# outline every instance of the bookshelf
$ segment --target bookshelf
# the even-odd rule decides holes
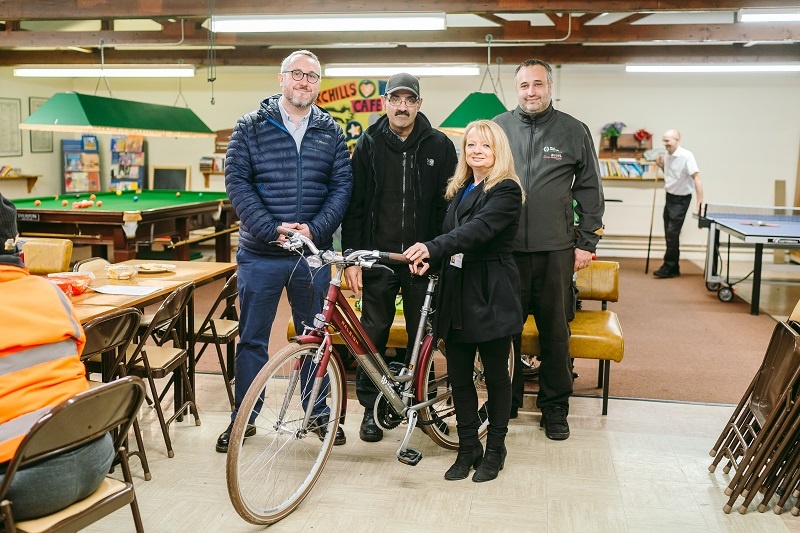
[[[27,184],[27,190],[30,194],[36,182],[41,175],[0,175],[0,180],[26,180]]]
[[[79,140],[61,140],[62,152],[61,193],[101,192],[100,171],[100,165],[97,141],[97,137],[93,135],[85,135]]]
[[[110,186],[112,190],[139,190],[144,188],[147,174],[147,155],[146,142],[142,136],[135,135],[112,137],[110,146],[111,154]]]
[[[225,155],[227,150],[228,145],[233,129],[218,130],[216,133],[215,146],[215,153],[210,156],[202,157],[199,163],[200,171],[203,175],[204,179],[204,188],[210,188],[210,176],[224,176]]]
[[[643,158],[644,152],[652,148],[652,138],[641,142],[635,139],[633,134],[621,134],[618,138],[616,148],[612,148],[608,138],[602,137],[599,144],[598,157],[602,180],[617,180],[622,181],[627,180],[650,181],[663,179],[663,174],[654,161],[648,161]]]

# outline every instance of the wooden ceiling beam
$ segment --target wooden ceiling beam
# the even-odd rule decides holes
[[[784,8],[787,3],[776,0],[610,0],[600,2],[593,0],[530,1],[526,0],[439,0],[432,2],[413,0],[394,0],[390,2],[365,2],[361,0],[294,0],[290,2],[255,2],[251,0],[227,0],[214,3],[214,13],[221,15],[311,13],[415,12],[436,12],[459,13],[484,12],[576,12],[587,13],[652,11],[650,12],[736,10],[742,8]],[[37,0],[9,1],[0,1],[0,20],[73,20],[105,18],[111,16],[117,18],[172,18],[208,16],[209,10],[208,1],[186,0],[151,1],[137,1],[127,5],[129,12],[124,12],[118,0]]]
[[[535,56],[556,64],[584,63],[589,64],[619,64],[639,62],[680,63],[743,63],[796,61],[800,54],[800,43],[782,46],[762,46],[744,47],[740,45],[718,46],[591,46],[552,44],[544,46],[495,49],[495,57],[502,57],[504,65],[512,65]],[[410,48],[400,46],[392,49],[321,49],[317,51],[322,63],[373,64],[377,62],[391,64],[424,63],[471,63],[484,64],[487,59],[483,48]],[[153,50],[144,55],[139,51],[106,51],[106,64],[146,63],[151,64],[175,63],[179,58],[188,64],[203,66],[208,64],[207,52],[201,50]],[[44,52],[17,51],[0,54],[0,66],[11,66],[23,64],[98,64],[98,55],[63,50]],[[277,66],[289,52],[285,49],[266,49],[241,48],[233,50],[217,50],[216,61],[218,66]]]

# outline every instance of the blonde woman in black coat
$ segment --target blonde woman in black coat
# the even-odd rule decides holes
[[[451,202],[443,226],[444,234],[428,242],[414,244],[404,252],[411,263],[411,271],[423,275],[431,265],[441,265],[435,330],[438,338],[445,340],[448,373],[451,384],[460,445],[456,461],[444,476],[447,480],[465,479],[474,466],[473,481],[480,482],[496,478],[506,459],[505,437],[507,433],[511,398],[511,385],[508,368],[512,336],[522,330],[519,275],[512,257],[512,245],[517,232],[524,194],[515,171],[508,140],[501,128],[492,121],[481,120],[470,123],[466,129],[455,175],[449,181],[445,196]],[[485,456],[479,438],[478,398],[473,382],[473,368],[476,350],[480,353],[486,376],[489,422]]]

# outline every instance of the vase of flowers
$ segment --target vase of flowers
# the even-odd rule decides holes
[[[612,150],[615,150],[617,147],[617,142],[622,130],[626,125],[621,122],[613,122],[607,124],[602,127],[601,132],[602,136],[608,139],[609,145]]]
[[[634,138],[639,142],[640,148],[644,149],[647,148],[647,141],[652,138],[652,134],[644,129],[638,129],[634,134]]]

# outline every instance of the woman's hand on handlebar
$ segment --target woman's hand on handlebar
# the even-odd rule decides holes
[[[410,262],[409,267],[411,272],[418,275],[423,275],[430,268],[430,264],[422,260],[427,259],[431,256],[425,244],[417,242],[403,253]]]

